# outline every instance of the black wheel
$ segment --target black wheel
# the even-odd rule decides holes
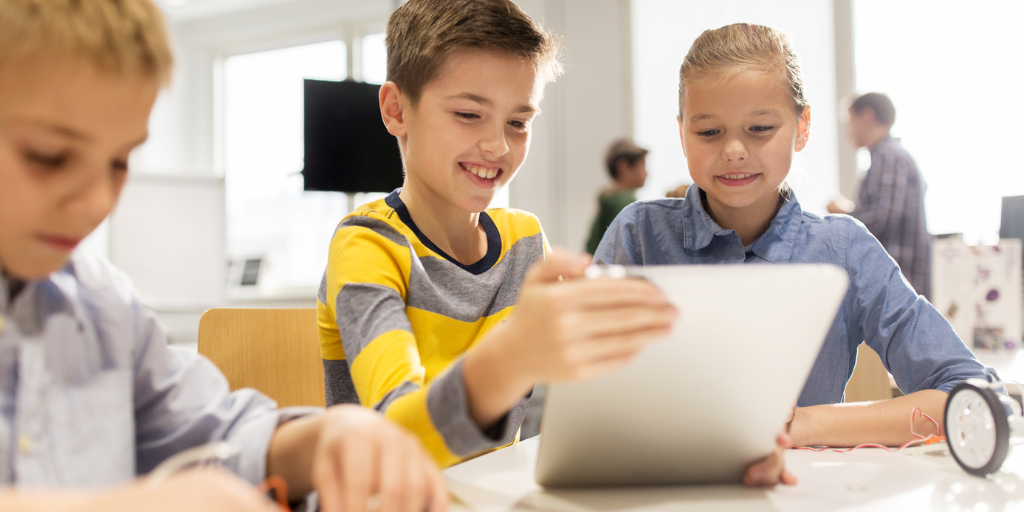
[[[996,392],[986,386],[979,386],[968,381],[959,384],[952,390],[947,401],[944,414],[947,442],[951,453],[958,464],[969,474],[983,477],[999,470],[1007,456],[1009,448],[1009,427],[1006,411]]]

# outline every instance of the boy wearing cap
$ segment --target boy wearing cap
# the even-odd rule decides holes
[[[629,139],[619,139],[611,144],[605,158],[607,171],[613,180],[613,184],[602,192],[598,199],[598,213],[593,222],[586,246],[587,253],[594,254],[606,230],[621,210],[636,200],[636,190],[644,186],[647,177],[646,164],[647,150],[638,146]]]

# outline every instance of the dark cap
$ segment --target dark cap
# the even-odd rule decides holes
[[[606,154],[606,163],[609,173],[613,179],[617,178],[617,170],[616,165],[618,160],[623,159],[627,160],[631,165],[641,158],[648,154],[648,150],[638,146],[630,138],[623,138],[615,141],[610,145]]]

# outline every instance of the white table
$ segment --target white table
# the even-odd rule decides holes
[[[987,479],[973,477],[962,471],[949,454],[923,453],[912,449],[899,453],[868,449],[842,454],[789,450],[786,455],[787,465],[800,481],[795,487],[781,486],[771,489],[750,489],[739,486],[711,486],[545,491],[534,482],[533,474],[538,446],[537,437],[447,469],[445,473],[451,492],[456,498],[452,508],[457,511],[502,512],[517,510],[564,512],[659,511],[834,511],[983,511],[1024,510],[1024,449],[1012,454],[1001,472]]]

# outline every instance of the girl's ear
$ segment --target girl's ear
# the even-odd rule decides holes
[[[684,157],[688,157],[685,139],[683,135],[683,128],[681,114],[677,116],[677,123],[679,128],[679,132],[680,140],[683,152],[684,153]]]
[[[794,151],[799,152],[805,147],[808,141],[810,133],[811,117],[811,109],[810,105],[806,105],[802,113],[798,117],[798,129],[797,138],[795,142]]]
[[[382,85],[379,91],[379,102],[382,119],[389,133],[397,137],[401,138],[405,136],[407,132],[406,121],[404,116],[409,105],[407,98],[393,81],[389,81]]]

